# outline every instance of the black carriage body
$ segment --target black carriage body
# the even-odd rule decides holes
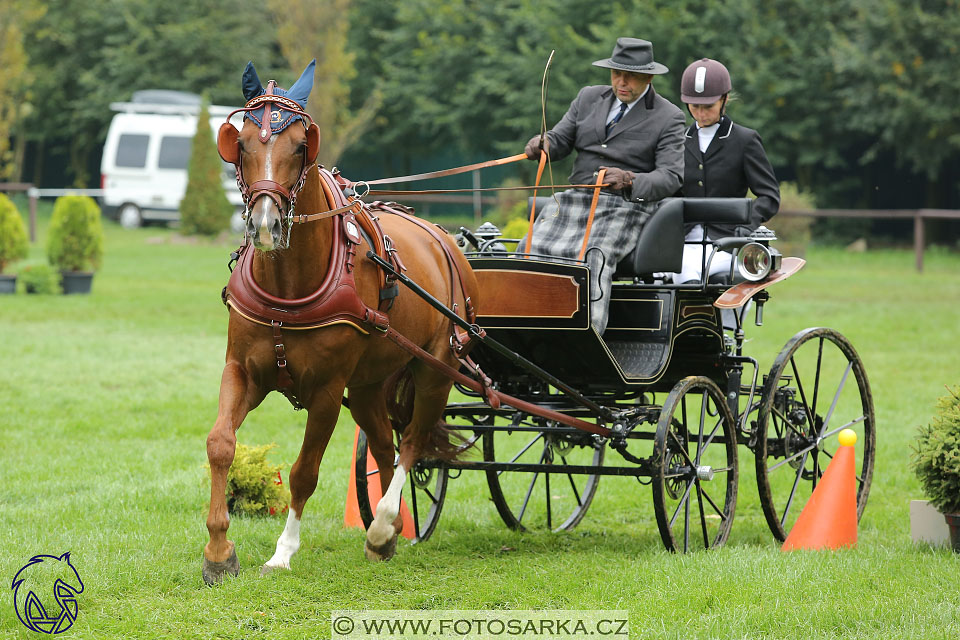
[[[724,389],[727,379],[722,365],[723,343],[720,312],[712,305],[718,295],[709,291],[656,288],[624,282],[615,283],[611,295],[609,323],[603,337],[590,324],[589,275],[586,265],[525,258],[471,257],[470,261],[480,284],[481,296],[478,306],[478,323],[491,337],[584,393],[618,396],[634,395],[639,391],[668,391],[681,378],[692,375],[708,376]],[[480,344],[473,357],[490,377],[515,392],[537,394],[541,386],[538,380]]]

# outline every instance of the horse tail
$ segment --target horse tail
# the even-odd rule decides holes
[[[404,429],[412,422],[415,393],[415,386],[411,369],[407,365],[388,377],[384,385],[387,411],[392,427],[398,436],[402,436]],[[417,457],[423,459],[436,459],[446,461],[454,461],[472,448],[473,444],[458,430],[440,419],[423,437],[418,438],[421,442]]]
[[[387,411],[392,427],[398,435],[402,434],[403,430],[412,421],[414,404],[415,390],[412,372],[408,365],[389,375],[384,385]]]

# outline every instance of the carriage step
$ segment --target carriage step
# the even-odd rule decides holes
[[[612,340],[606,342],[609,349],[628,378],[638,378],[651,377],[660,371],[666,363],[667,350],[666,345],[655,343],[646,343],[634,341],[616,341]]]

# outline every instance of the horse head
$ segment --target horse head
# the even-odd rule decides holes
[[[246,233],[256,248],[266,251],[287,247],[297,195],[302,187],[308,169],[315,160],[319,150],[320,136],[319,128],[304,110],[313,84],[314,60],[309,64],[296,82],[288,90],[280,89],[272,79],[264,89],[251,62],[247,64],[242,80],[243,91],[247,102],[245,107],[230,114],[218,133],[218,150],[223,160],[236,166],[239,185],[245,202]],[[245,112],[243,129],[238,131],[228,120],[237,111]]]

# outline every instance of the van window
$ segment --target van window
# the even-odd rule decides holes
[[[149,135],[139,134],[122,134],[119,138],[116,157],[116,166],[120,167],[139,168],[145,168]]]
[[[192,139],[190,137],[178,136],[164,136],[161,141],[158,163],[158,168],[163,169],[186,169],[188,165],[190,155]]]

